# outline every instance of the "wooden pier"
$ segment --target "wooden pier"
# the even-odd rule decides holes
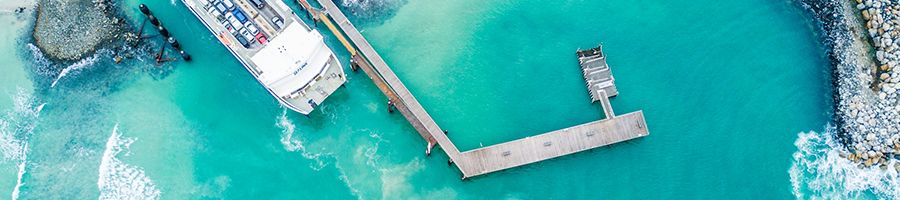
[[[297,0],[316,20],[322,20],[348,50],[351,54],[352,64],[362,70],[388,98],[389,106],[393,105],[427,142],[426,154],[430,154],[432,148],[435,144],[440,146],[449,157],[449,162],[455,164],[462,173],[463,179],[570,154],[649,135],[642,111],[633,112],[620,116],[614,116],[612,109],[605,95],[607,90],[603,91],[602,98],[606,119],[591,122],[513,141],[462,152],[457,148],[417,100],[367,41],[331,0],[320,0],[319,2],[324,8],[324,12],[315,10],[304,0]],[[612,91],[613,96],[618,94],[613,85]]]
[[[456,162],[465,177],[470,177],[498,171],[587,150],[644,136],[648,134],[642,111],[638,111],[606,120],[599,120],[538,135],[463,152],[461,156]]]
[[[617,96],[618,92],[614,82],[614,78],[608,65],[607,64],[605,55],[602,51],[602,46],[598,46],[598,47],[586,50],[579,50],[576,54],[579,60],[587,86],[593,102],[599,101],[607,98]],[[605,94],[601,94],[601,92],[605,92]],[[611,115],[607,115],[608,118]]]
[[[320,20],[334,32],[350,50],[353,62],[369,76],[380,90],[387,96],[390,104],[397,108],[400,112],[411,124],[428,143],[426,150],[426,154],[430,154],[432,147],[437,143],[445,150],[451,159],[455,159],[459,153],[458,149],[455,146],[444,133],[444,130],[440,128],[427,112],[383,60],[374,49],[332,1],[328,0],[319,1],[324,8],[324,10],[356,47],[349,46],[343,36],[334,26],[327,17],[318,14]],[[308,6],[308,3],[301,1],[301,5]],[[315,10],[310,7],[304,9],[310,11]],[[317,15],[315,11],[313,15]]]

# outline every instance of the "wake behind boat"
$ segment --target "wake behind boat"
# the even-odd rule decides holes
[[[347,81],[342,67],[329,47],[325,45],[322,35],[316,30],[309,27],[296,16],[284,2],[278,1],[252,0],[182,0],[192,12],[267,90],[271,94],[284,106],[297,112],[307,115]]]

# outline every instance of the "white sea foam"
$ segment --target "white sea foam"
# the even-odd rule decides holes
[[[803,132],[798,134],[798,138],[794,143],[798,150],[793,155],[793,162],[789,171],[794,195],[799,199],[857,199],[874,195],[878,198],[887,199],[900,199],[900,178],[894,167],[897,164],[895,160],[890,161],[888,169],[884,170],[877,167],[867,168],[860,168],[858,163],[853,162],[841,156],[843,148],[834,138],[835,127],[829,126],[824,133],[810,132]]]
[[[128,151],[129,146],[136,140],[132,138],[122,137],[118,130],[118,124],[116,124],[106,144],[106,148],[103,153],[99,168],[99,176],[97,184],[100,191],[100,195],[99,199],[103,200],[108,199],[159,199],[160,195],[160,191],[153,182],[145,173],[141,168],[127,164],[116,158],[120,153]]]
[[[316,165],[310,167],[316,171],[320,170],[325,167],[326,164],[322,158],[322,154],[309,152],[303,144],[302,139],[293,137],[296,130],[296,126],[292,120],[287,117],[287,109],[284,109],[281,115],[277,117],[276,126],[282,129],[282,135],[280,140],[285,150],[293,152],[300,152],[303,157],[311,160],[315,161]]]
[[[372,187],[378,183],[370,183],[370,181],[379,180],[383,180],[384,169],[378,166],[378,157],[377,153],[381,143],[384,141],[379,134],[369,130],[363,130],[359,132],[369,132],[369,137],[376,139],[374,144],[368,145],[369,144],[361,145],[348,141],[348,145],[354,148],[351,152],[351,157],[343,160],[348,160],[350,168],[345,168],[341,162],[335,163],[335,167],[341,174],[337,177],[341,180],[354,196],[361,200],[373,196],[371,189],[380,189]],[[362,186],[361,188],[357,186]]]
[[[294,133],[296,132],[296,126],[293,121],[288,118],[287,113],[287,109],[284,109],[280,116],[277,117],[276,126],[282,129],[281,142],[285,149],[292,152],[300,152],[304,158],[315,161],[316,165],[310,165],[310,168],[317,171],[325,167],[326,165],[322,157],[329,154],[313,153],[308,151],[299,137],[294,137]],[[352,183],[346,172],[339,163],[335,163],[336,168],[340,174],[338,177],[347,186],[351,193],[359,199],[363,199],[359,189],[355,188]]]
[[[16,160],[20,160],[24,152],[25,141],[24,138],[33,128],[34,121],[37,116],[36,110],[32,109],[34,104],[35,104],[32,96],[20,88],[17,93],[13,97],[13,110],[7,112],[3,119],[0,119],[0,131],[3,131],[0,135],[0,151],[2,151],[3,159],[9,161]]]
[[[345,115],[350,112],[350,107],[345,105],[326,104],[317,108],[318,112],[320,113],[319,117],[323,118],[322,122],[328,123],[335,126],[339,126],[340,119],[346,117]]]
[[[50,68],[50,61],[37,46],[31,43],[29,43],[26,45],[30,51],[35,65],[34,67],[36,72],[42,75],[44,75],[48,76],[54,73]]]
[[[314,153],[306,147],[300,137],[296,137],[297,127],[293,121],[288,118],[286,108],[276,120],[276,126],[282,129],[281,142],[286,150],[294,152],[301,152],[305,158],[316,161],[317,166],[309,166],[315,170],[319,170],[328,164],[323,162],[324,158],[340,157],[333,165],[339,171],[338,179],[343,182],[350,192],[359,199],[377,198],[380,194],[382,199],[418,199],[453,198],[457,196],[456,191],[446,187],[438,190],[422,192],[416,191],[410,180],[413,175],[424,170],[426,166],[421,158],[416,158],[404,163],[385,163],[379,153],[381,147],[390,141],[383,138],[380,132],[372,130],[354,130],[354,132],[366,132],[368,137],[353,137],[340,139],[340,146],[332,147],[342,149],[340,153]]]
[[[7,161],[13,160],[17,160],[22,151],[21,150],[22,144],[21,146],[22,141],[16,138],[13,131],[10,131],[11,127],[10,123],[5,120],[0,120],[0,126],[3,130],[2,135],[0,135],[0,153],[2,153],[3,159]]]
[[[13,109],[7,112],[0,121],[0,150],[5,161],[13,161],[17,162],[17,179],[11,195],[11,199],[18,199],[20,189],[24,184],[23,178],[26,172],[27,156],[29,149],[28,139],[36,125],[40,113],[46,104],[44,103],[38,103],[34,97],[23,89],[19,88],[13,98]]]
[[[366,145],[357,147],[352,158],[348,158],[350,163],[346,164],[334,164],[340,173],[339,178],[352,193],[355,196],[359,199],[368,199],[377,197],[381,199],[454,199],[459,195],[456,191],[449,187],[445,187],[437,190],[423,191],[418,190],[411,181],[411,177],[425,170],[426,166],[421,158],[415,158],[404,163],[386,163],[381,160],[377,153],[378,149],[377,147],[380,142],[376,142],[376,145]],[[343,166],[351,166],[347,169]]]
[[[300,140],[294,140],[293,136],[296,126],[291,120],[287,118],[287,111],[283,110],[282,114],[279,116],[277,118],[276,126],[282,129],[282,133],[281,142],[286,150],[291,151],[296,151],[304,149],[304,148]]]
[[[98,59],[100,55],[98,52],[90,57],[85,58],[80,60],[77,62],[70,65],[65,68],[60,72],[52,83],[50,87],[53,88],[58,82],[60,80],[64,77],[65,77],[71,73],[77,72],[85,68],[93,65]]]
[[[21,162],[17,165],[18,170],[17,173],[17,177],[16,184],[12,192],[11,197],[12,200],[16,200],[19,198],[20,188],[24,185],[23,178],[26,172],[27,153],[28,147],[27,142],[23,149],[27,152],[23,153]]]
[[[58,83],[61,80],[65,77],[74,75],[86,68],[92,66],[105,54],[109,54],[114,53],[110,50],[106,49],[101,49],[89,57],[80,60],[67,66],[57,73],[51,62],[37,46],[29,42],[26,46],[27,46],[31,53],[33,60],[35,71],[39,74],[46,76],[56,76],[51,84],[51,88],[55,87]]]
[[[287,109],[284,109],[281,114],[276,118],[276,126],[282,129],[281,142],[285,150],[293,152],[300,152],[304,158],[315,161],[316,165],[310,165],[310,168],[317,171],[320,170],[326,166],[323,157],[331,154],[313,153],[307,150],[300,137],[295,137],[296,129],[296,125],[287,115]],[[348,172],[339,163],[335,163],[335,168],[339,171],[340,175],[337,177],[344,183],[351,193],[359,199],[363,199],[360,189],[356,188],[348,175]],[[365,159],[365,163],[373,163],[369,160],[373,157],[365,156],[370,159]],[[361,151],[365,152],[370,150],[366,149]],[[368,148],[366,147],[357,147],[360,148]],[[370,151],[374,153],[376,151]]]
[[[339,170],[340,174],[338,178],[341,180],[350,191],[353,196],[357,197],[358,200],[360,200],[364,199],[362,195],[361,194],[360,190],[354,187],[349,178],[344,171],[342,167],[338,164],[337,163],[336,167]]]
[[[363,154],[365,156],[367,165],[373,167],[377,167],[377,162],[380,158],[378,154],[377,154],[381,144],[387,141],[380,136],[382,135],[375,131],[367,131],[369,132],[368,136],[373,139],[375,140],[374,144],[369,147],[366,147],[366,148]]]
[[[441,199],[446,198],[453,199],[457,198],[457,192],[451,188],[447,187],[436,190],[424,191],[418,190],[411,181],[411,177],[425,170],[424,160],[418,157],[406,162],[399,163],[387,162],[380,156],[384,153],[379,152],[390,140],[383,138],[381,132],[370,130],[361,130],[357,132],[368,132],[368,138],[361,139],[359,143],[354,143],[351,157],[342,159],[346,161],[334,165],[342,175],[338,176],[358,199],[378,198],[383,199]]]

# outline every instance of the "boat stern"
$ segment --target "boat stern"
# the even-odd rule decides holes
[[[346,83],[347,79],[342,66],[332,55],[329,59],[325,70],[306,86],[294,92],[287,96],[280,97],[278,98],[281,104],[290,109],[305,115],[309,115],[317,107],[328,97],[335,92]]]

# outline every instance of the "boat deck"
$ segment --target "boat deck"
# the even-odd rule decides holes
[[[206,10],[201,2],[206,0],[183,0],[194,13],[217,38],[217,39],[225,45],[239,61],[250,69],[254,76],[258,76],[261,72],[258,66],[254,62],[249,62],[252,56],[261,50],[265,46],[258,43],[251,44],[248,48],[243,47],[236,37],[229,32],[220,20]],[[246,14],[248,18],[253,20],[254,24],[258,26],[259,30],[264,33],[267,38],[271,40],[280,34],[280,28],[277,32],[270,23],[263,18],[274,16],[278,16],[282,18],[284,22],[284,26],[295,24],[303,26],[306,30],[311,30],[306,24],[299,21],[299,18],[294,16],[288,7],[283,8],[276,4],[266,5],[267,15],[263,16],[259,9],[253,7],[245,0],[232,0],[237,8]]]
[[[324,43],[320,34],[302,22],[283,1],[265,1],[266,5],[259,7],[254,6],[247,0],[182,0],[188,8],[202,23],[226,48],[282,106],[298,112],[307,115],[346,82],[343,69],[331,50]],[[238,26],[248,27],[249,23],[256,27],[260,35],[253,35],[252,31],[247,31],[249,36],[239,35],[240,31],[236,30]],[[227,15],[235,16],[237,12],[244,13],[245,21],[231,23],[226,20]],[[233,7],[223,7],[225,15],[215,6],[225,1],[233,2]],[[247,46],[240,44],[239,37],[252,42]],[[282,23],[276,24],[273,18],[281,19]]]

